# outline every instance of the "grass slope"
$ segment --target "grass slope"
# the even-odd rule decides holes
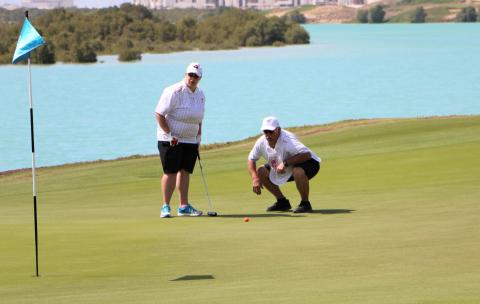
[[[304,216],[287,213],[267,214],[263,211],[273,200],[267,193],[257,198],[250,190],[250,180],[245,167],[246,156],[253,140],[203,151],[203,162],[211,196],[220,217],[159,219],[161,169],[157,157],[142,158],[40,169],[38,173],[38,187],[41,278],[34,278],[34,258],[31,187],[29,172],[0,175],[0,303],[367,303],[480,303],[480,157],[480,116],[443,118],[355,121],[296,129],[302,140],[323,158],[322,169],[311,185],[311,199],[315,212]],[[191,199],[197,207],[207,208],[198,168],[191,180]],[[291,182],[286,188],[286,195],[296,203],[299,198]],[[246,215],[252,218],[248,223],[241,221]]]

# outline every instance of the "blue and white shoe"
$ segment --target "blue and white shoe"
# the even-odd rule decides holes
[[[204,213],[202,211],[198,210],[197,210],[192,206],[189,204],[188,204],[178,208],[178,216],[200,216]]]
[[[170,205],[168,204],[163,204],[162,209],[161,207],[160,217],[163,218],[170,218],[171,216],[171,212]]]

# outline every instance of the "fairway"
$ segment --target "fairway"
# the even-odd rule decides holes
[[[253,195],[245,161],[255,139],[224,145],[210,146],[202,150],[202,162],[213,206],[219,217],[159,219],[161,196],[160,189],[161,165],[157,156],[38,169],[39,263],[41,278],[35,278],[33,209],[30,170],[0,175],[0,303],[330,303],[352,304],[367,303],[422,303],[427,304],[480,303],[480,116],[345,121],[333,124],[289,129],[300,136],[302,141],[322,158],[321,170],[311,183],[311,200],[314,212],[310,214],[265,213],[273,198],[266,191],[260,196]],[[207,211],[207,202],[198,164],[191,179],[191,201],[195,207]],[[284,193],[297,206],[299,199],[294,183],[289,183]],[[179,197],[175,194],[172,204],[176,212]]]

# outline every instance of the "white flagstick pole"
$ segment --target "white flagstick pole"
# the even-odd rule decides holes
[[[32,158],[32,173],[33,191],[34,213],[35,242],[35,250],[36,272],[36,277],[39,277],[38,256],[38,240],[37,217],[37,212],[36,189],[36,176],[35,169],[36,169],[35,158],[34,132],[33,109],[32,92],[31,67],[31,61],[29,55],[28,60],[29,84],[29,95],[30,117],[31,136]],[[28,18],[28,10],[25,13],[27,20]]]

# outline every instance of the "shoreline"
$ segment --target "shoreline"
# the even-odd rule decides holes
[[[399,121],[412,120],[437,119],[466,118],[480,116],[480,114],[473,114],[469,115],[445,115],[423,116],[404,118],[379,118],[357,119],[352,119],[342,120],[330,123],[321,124],[287,127],[285,129],[293,131],[299,136],[310,135],[318,133],[330,132],[342,129],[365,126],[375,124]],[[90,160],[46,166],[36,167],[36,169],[69,168],[78,166],[112,162],[136,159],[145,159],[159,156],[156,154],[134,154],[129,156],[120,157],[112,159],[104,159]],[[253,141],[261,134],[257,134],[241,140],[207,144],[201,146],[201,150],[205,151],[230,147],[230,146],[244,144],[251,141]],[[0,178],[13,175],[19,173],[30,172],[32,168],[27,166],[26,168],[8,169],[10,170],[0,171]]]

